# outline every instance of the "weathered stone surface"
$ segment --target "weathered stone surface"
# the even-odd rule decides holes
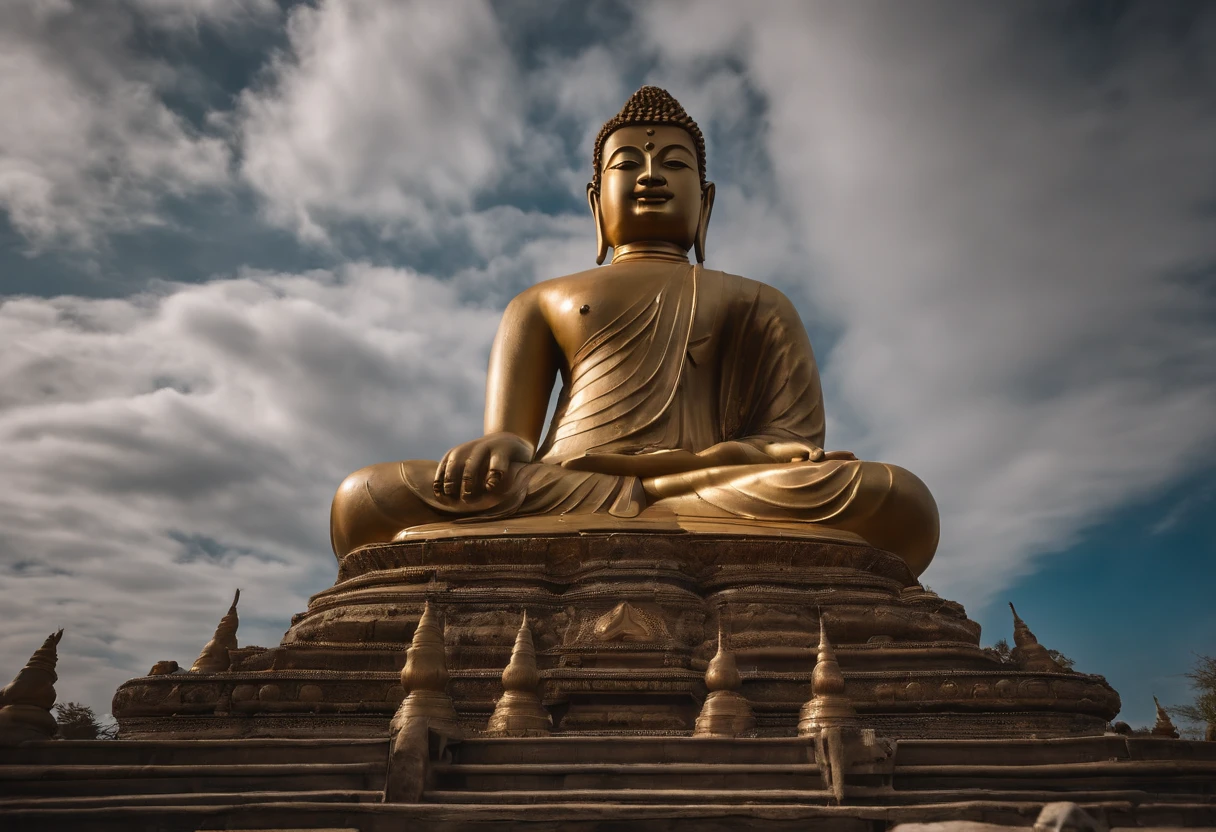
[[[816,660],[821,616],[828,619],[847,693],[864,726],[897,737],[1058,736],[1100,733],[1119,708],[1118,696],[1100,676],[1030,671],[999,663],[979,647],[979,627],[960,606],[920,587],[900,558],[863,545],[831,540],[650,532],[429,540],[364,547],[343,558],[338,584],[314,596],[275,649],[234,649],[228,672],[137,678],[119,688],[113,708],[125,737],[270,735],[309,723],[323,735],[368,736],[368,726],[386,725],[402,698],[399,677],[406,649],[428,599],[444,617],[448,688],[463,728],[474,734],[483,729],[495,706],[523,610],[527,612],[536,651],[541,697],[559,733],[584,732],[690,734],[706,693],[702,676],[715,650],[719,624],[727,625],[744,695],[754,710],[759,735],[792,735]]]

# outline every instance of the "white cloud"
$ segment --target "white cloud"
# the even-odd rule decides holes
[[[92,247],[107,233],[161,224],[160,200],[167,195],[183,196],[225,184],[230,151],[221,139],[201,134],[165,105],[159,94],[174,82],[174,70],[162,62],[138,56],[132,49],[135,17],[124,7],[111,3],[36,2],[17,0],[0,5],[0,162],[0,208],[35,251],[54,245]]]
[[[648,8],[639,30],[659,34],[680,20],[713,21],[673,52],[662,42],[667,74],[689,78],[701,63],[732,51],[751,84],[767,98],[767,149],[781,186],[771,210],[789,209],[812,256],[800,262],[793,251],[786,270],[806,274],[806,288],[842,332],[831,353],[821,350],[831,412],[847,426],[831,441],[920,472],[938,497],[943,516],[943,550],[928,577],[935,587],[975,604],[1030,567],[1035,554],[1067,547],[1085,527],[1211,461],[1216,434],[1216,342],[1211,295],[1181,276],[1216,263],[1210,211],[1216,179],[1216,116],[1209,105],[1216,27],[1197,28],[1189,57],[1155,35],[1150,20],[1129,20],[1105,70],[1087,78],[1060,65],[1040,22],[1013,18],[1010,10],[971,5],[788,4],[754,16],[727,2]],[[1034,54],[1023,49],[1028,36],[1042,45]]]
[[[287,21],[291,49],[275,58],[264,86],[243,93],[238,121],[243,145],[242,173],[264,199],[269,218],[315,242],[327,241],[330,225],[360,221],[387,235],[406,227],[429,236],[449,213],[468,211],[475,193],[497,181],[504,157],[523,139],[523,97],[512,56],[501,39],[496,18],[485,2],[450,4],[380,0],[356,4],[340,3],[295,7]]]
[[[15,671],[51,627],[68,628],[61,650],[61,700],[82,700],[105,709],[118,682],[144,672],[157,657],[189,662],[208,638],[235,586],[243,587],[241,643],[276,644],[292,613],[305,609],[307,595],[329,585],[336,572],[327,533],[328,501],[344,474],[376,460],[431,457],[479,431],[485,359],[499,312],[460,304],[452,287],[407,270],[355,264],[340,271],[299,275],[255,274],[193,286],[169,285],[154,293],[121,300],[15,298],[0,304],[0,440],[6,462],[0,474],[0,563],[5,564],[0,593],[6,627],[0,637],[0,672]]]
[[[275,0],[130,0],[133,6],[143,14],[153,25],[168,29],[194,29],[203,24],[217,24],[225,26],[255,24],[260,25],[278,17],[279,10]]]
[[[929,582],[973,606],[1098,520],[1211,461],[1216,419],[1212,301],[1186,273],[1212,266],[1216,243],[1196,206],[1212,204],[1216,124],[1203,90],[1212,86],[1211,50],[1190,55],[1131,36],[1088,78],[1055,65],[1050,37],[1027,55],[1018,41],[1037,24],[976,4],[952,7],[839,4],[768,6],[763,17],[708,1],[647,7],[633,33],[521,70],[486,4],[362,3],[295,7],[289,18],[289,48],[232,114],[212,113],[208,123],[234,126],[242,176],[261,197],[268,217],[308,240],[327,242],[350,230],[384,239],[461,240],[461,262],[445,284],[412,271],[365,265],[303,275],[251,273],[198,286],[168,284],[123,300],[10,298],[0,306],[0,561],[4,568],[0,671],[17,668],[53,626],[67,625],[61,694],[104,706],[117,683],[163,657],[189,662],[240,584],[244,642],[274,643],[307,596],[333,579],[325,531],[328,498],[343,474],[371,461],[435,454],[479,432],[485,353],[502,303],[528,283],[591,266],[593,235],[586,216],[481,204],[496,188],[559,187],[577,195],[587,178],[588,140],[628,93],[623,78],[661,53],[655,73],[711,131],[710,168],[721,189],[709,246],[711,265],[772,281],[792,293],[813,325],[829,324],[833,340],[812,332],[825,372],[834,444],[907,466],[927,479],[943,507],[944,545]],[[159,100],[174,68],[132,56],[128,15],[61,3],[5,5],[0,21],[0,105],[22,117],[0,123],[0,205],[32,244],[94,244],[106,233],[160,223],[160,198],[230,184],[226,144],[194,132]],[[141,1],[137,12],[162,29],[246,20],[241,3]],[[576,165],[554,128],[583,135]],[[684,34],[646,45],[631,34]],[[768,108],[752,123],[753,92]]]

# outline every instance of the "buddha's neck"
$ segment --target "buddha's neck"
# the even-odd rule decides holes
[[[643,241],[624,244],[614,248],[611,264],[615,264],[637,260],[653,260],[683,263],[689,263],[687,251],[678,245],[673,243],[662,241]]]

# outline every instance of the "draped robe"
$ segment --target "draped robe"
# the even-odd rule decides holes
[[[664,279],[586,341],[571,358],[552,423],[532,462],[513,465],[506,488],[468,502],[434,495],[434,462],[401,462],[400,475],[410,492],[445,519],[455,522],[477,522],[514,516],[607,514],[620,518],[635,518],[649,506],[643,485],[649,463],[674,450],[697,453],[723,441],[739,440],[761,448],[772,442],[798,440],[822,449],[825,430],[820,380],[808,336],[792,303],[775,288],[738,276],[684,264],[671,264]],[[854,460],[774,461],[770,463],[721,466],[651,479],[678,493],[650,502],[650,506],[693,517],[731,519],[769,525],[814,524],[857,533],[870,542],[903,555],[918,572],[926,566],[937,544],[937,510],[929,491],[915,476],[896,466]]]

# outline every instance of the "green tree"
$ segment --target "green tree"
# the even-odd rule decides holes
[[[59,727],[59,736],[64,739],[79,740],[115,739],[117,735],[117,726],[103,726],[92,708],[84,704],[73,702],[66,702],[55,705],[55,717]]]
[[[1011,653],[1011,647],[1005,639],[1000,639],[993,646],[983,649],[1003,664],[1013,664]],[[1055,660],[1063,667],[1068,670],[1073,670],[1076,662],[1055,649],[1047,649],[1048,655]]]
[[[1185,733],[1189,735],[1216,741],[1216,656],[1198,655],[1189,673],[1185,674],[1196,697],[1191,704],[1174,706],[1167,709],[1169,714],[1189,724]]]

